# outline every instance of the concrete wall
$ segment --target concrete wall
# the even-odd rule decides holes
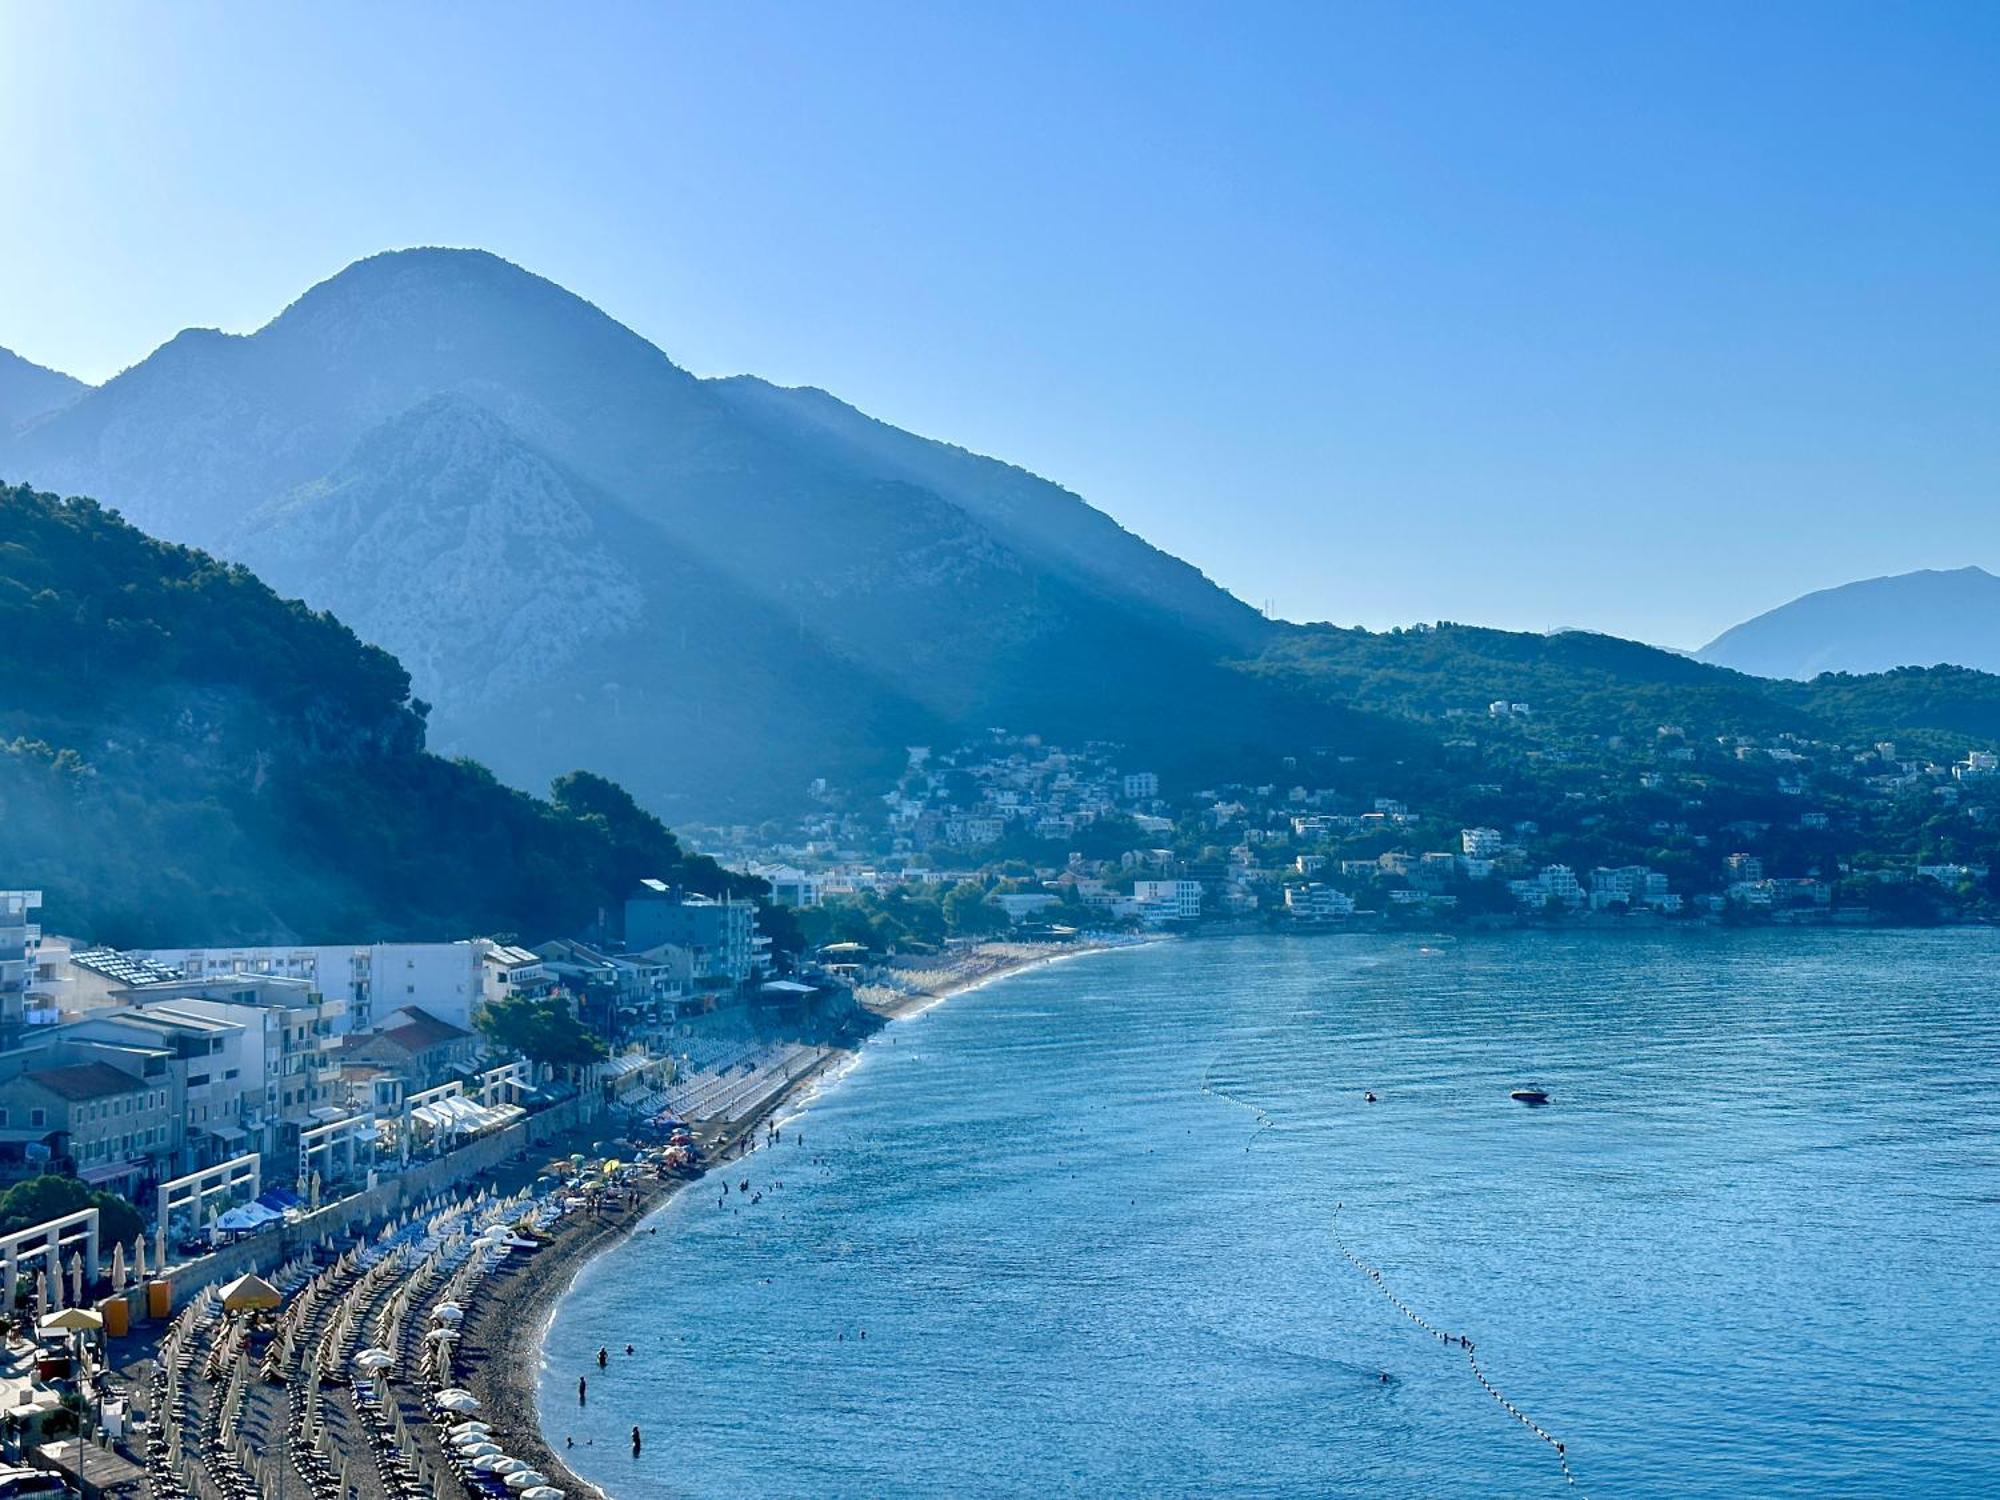
[[[341,1199],[295,1221],[276,1225],[186,1264],[172,1267],[166,1274],[176,1309],[205,1286],[226,1282],[247,1273],[269,1271],[329,1235],[337,1236],[401,1213],[433,1195],[471,1185],[474,1179],[532,1148],[544,1147],[595,1117],[600,1108],[596,1101],[583,1096],[533,1115],[434,1160],[417,1164],[371,1189]]]

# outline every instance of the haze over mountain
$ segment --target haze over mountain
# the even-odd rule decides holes
[[[1439,751],[1432,725],[1524,690],[1590,729],[1672,721],[1719,732],[1788,728],[1810,733],[1959,732],[1994,721],[1997,684],[1972,674],[1896,676],[1811,701],[1735,673],[1606,637],[1527,636],[1453,628],[1379,634],[1274,623],[1057,485],[1012,466],[888,427],[816,389],[784,389],[754,378],[700,379],[578,296],[482,251],[414,250],[373,256],[313,288],[255,334],[189,330],[100,388],[15,365],[9,421],[0,424],[0,477],[91,496],[153,533],[245,563],[281,593],[300,596],[405,663],[432,748],[473,755],[522,788],[581,766],[614,778],[673,818],[762,816],[796,802],[815,774],[871,786],[915,743],[952,743],[994,724],[1068,743],[1112,739],[1171,779],[1289,775],[1282,757],[1336,750],[1355,778],[1369,761],[1418,765]]]
[[[22,426],[62,406],[88,389],[83,383],[67,375],[30,362],[5,349],[0,349],[0,434]]]
[[[1700,660],[1765,677],[1808,679],[1823,672],[1874,673],[1904,666],[1956,665],[1988,672],[2000,671],[2000,579],[1977,566],[1949,570],[1926,570],[1865,580],[1811,593],[1731,628],[1697,652]]]
[[[247,337],[190,329],[120,376],[0,440],[0,471],[43,487],[98,496],[150,532],[238,558],[408,662],[440,747],[472,750],[526,786],[578,762],[603,767],[658,806],[697,788],[714,804],[766,805],[819,772],[848,773],[900,755],[900,746],[998,722],[1071,737],[1107,734],[1120,722],[1165,734],[1191,694],[1217,706],[1203,725],[1176,727],[1169,750],[1254,738],[1274,710],[1301,712],[1216,664],[1220,655],[1251,650],[1271,629],[1257,613],[1060,488],[1023,471],[886,427],[817,391],[786,391],[754,379],[700,380],[581,298],[489,254],[416,249],[351,265]]]

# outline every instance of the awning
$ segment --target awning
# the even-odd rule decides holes
[[[208,1134],[228,1144],[238,1144],[248,1139],[248,1132],[238,1127],[226,1124],[211,1124],[205,1128]]]
[[[83,1169],[76,1174],[82,1181],[95,1185],[121,1180],[137,1176],[144,1170],[141,1164],[128,1162],[92,1166]]]

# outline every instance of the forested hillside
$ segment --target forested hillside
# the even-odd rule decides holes
[[[644,874],[678,875],[701,889],[744,883],[680,849],[672,834],[611,783],[591,774],[561,777],[545,801],[502,785],[481,766],[424,752],[426,705],[410,696],[408,675],[388,652],[364,644],[333,617],[280,598],[245,569],[146,536],[94,502],[0,487],[0,631],[8,666],[0,675],[0,871],[9,885],[43,888],[49,925],[105,942],[335,941],[506,932],[535,937],[582,926]]]

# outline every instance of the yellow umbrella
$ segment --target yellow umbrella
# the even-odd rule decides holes
[[[40,1320],[38,1327],[44,1331],[76,1332],[97,1331],[102,1329],[104,1325],[101,1315],[93,1311],[76,1306],[57,1311]]]
[[[237,1311],[273,1309],[283,1304],[283,1295],[272,1285],[254,1274],[246,1274],[222,1288],[220,1295],[225,1310]]]

